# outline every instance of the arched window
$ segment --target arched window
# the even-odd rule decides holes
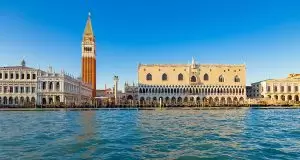
[[[42,85],[42,89],[45,90],[46,88],[46,82],[43,82]]]
[[[191,82],[196,82],[196,77],[194,76],[191,77]]]
[[[183,79],[183,75],[180,73],[178,76],[178,81],[182,81]]]
[[[53,83],[51,81],[49,84],[49,89],[52,90],[53,88]]]
[[[224,82],[224,78],[221,74],[221,76],[219,76],[219,82]]]
[[[240,78],[236,75],[234,79],[234,82],[240,82]]]
[[[204,77],[204,81],[208,81],[209,79],[209,78],[208,74],[205,74]]]
[[[168,80],[167,74],[164,73],[162,76],[162,81],[167,81],[167,78]]]
[[[147,82],[148,81],[151,81],[152,80],[152,76],[149,72],[146,77]]]
[[[56,84],[56,90],[60,90],[60,83],[58,81]]]

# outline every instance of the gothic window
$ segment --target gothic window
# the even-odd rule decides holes
[[[194,76],[191,77],[191,82],[196,82],[196,77]]]
[[[234,79],[234,82],[240,82],[240,78],[236,75]]]
[[[167,81],[167,78],[168,80],[167,74],[164,73],[162,76],[162,81]]]
[[[221,74],[221,76],[219,76],[219,82],[224,82],[224,78]]]
[[[146,77],[147,82],[148,81],[151,81],[152,80],[152,76],[149,72]]]
[[[209,78],[208,74],[205,74],[204,77],[204,81],[208,81],[209,79]]]
[[[183,75],[180,73],[178,76],[178,81],[183,81]]]

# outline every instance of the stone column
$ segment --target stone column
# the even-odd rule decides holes
[[[56,104],[56,96],[54,95],[52,96],[53,102],[53,104]]]
[[[49,82],[47,81],[44,83],[46,84],[45,91],[48,92],[49,90]]]
[[[114,76],[114,91],[115,103],[117,106],[118,102],[117,92],[118,90],[118,83],[119,79],[118,76]]]

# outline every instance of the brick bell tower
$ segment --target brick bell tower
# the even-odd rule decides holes
[[[83,82],[88,83],[92,85],[93,91],[92,96],[95,97],[96,95],[96,50],[95,37],[93,33],[91,21],[91,14],[89,13],[85,28],[83,35],[82,44],[82,80]]]

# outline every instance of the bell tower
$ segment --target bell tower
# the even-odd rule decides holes
[[[96,43],[94,34],[92,28],[91,18],[91,14],[89,13],[85,28],[84,30],[82,42],[82,81],[84,82],[92,85],[93,92],[92,95],[94,98],[96,95]]]

